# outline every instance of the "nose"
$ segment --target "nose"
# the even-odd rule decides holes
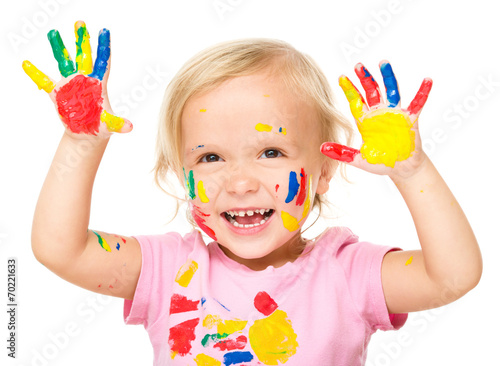
[[[255,192],[259,189],[259,181],[255,173],[248,165],[241,164],[231,167],[229,170],[226,182],[226,191],[231,194],[242,195]]]

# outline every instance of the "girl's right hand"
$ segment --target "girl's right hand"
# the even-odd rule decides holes
[[[106,29],[102,29],[99,34],[97,56],[93,67],[88,33],[84,21],[77,21],[75,25],[76,45],[77,50],[76,61],[76,68],[68,53],[57,30],[53,30],[48,33],[48,38],[51,44],[54,56],[57,60],[62,77],[57,83],[40,71],[29,61],[23,61],[23,68],[27,75],[35,82],[39,89],[46,91],[55,105],[61,119],[66,128],[66,133],[72,137],[78,139],[101,138],[105,139],[109,138],[112,132],[125,133],[131,131],[133,127],[130,121],[114,115],[109,102],[107,92],[107,84],[110,68],[110,32]]]

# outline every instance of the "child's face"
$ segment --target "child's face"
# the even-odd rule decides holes
[[[328,179],[321,175],[324,161],[320,152],[320,127],[313,107],[289,93],[283,85],[264,72],[252,75],[234,78],[224,83],[213,91],[192,97],[185,106],[182,118],[182,142],[186,187],[194,220],[207,234],[218,241],[227,255],[242,263],[263,263],[280,265],[289,260],[289,248],[300,239],[299,232],[312,205],[315,193],[324,194],[328,188]]]

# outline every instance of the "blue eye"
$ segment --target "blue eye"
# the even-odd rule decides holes
[[[213,162],[218,162],[223,160],[217,155],[215,154],[208,154],[204,156],[200,159],[200,162],[208,163]]]
[[[284,155],[278,150],[274,149],[270,149],[265,151],[264,151],[262,155],[261,154],[261,158],[276,158]]]

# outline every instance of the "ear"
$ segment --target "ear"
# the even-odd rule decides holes
[[[318,183],[316,191],[317,194],[325,194],[329,189],[329,183],[333,176],[338,165],[338,163],[333,165],[331,161],[326,161],[322,163],[321,174]]]

